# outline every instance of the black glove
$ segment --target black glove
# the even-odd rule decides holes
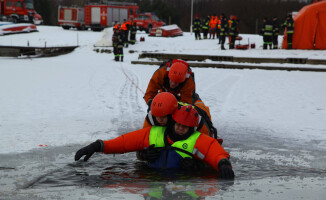
[[[234,173],[232,169],[230,161],[226,159],[223,159],[219,161],[218,166],[218,178],[222,179],[226,179],[231,180],[229,179],[234,179]]]
[[[196,164],[194,159],[187,157],[185,159],[184,157],[181,161],[180,159],[180,168],[184,170],[191,170],[196,169]]]
[[[161,153],[160,151],[156,149],[154,144],[152,145],[151,145],[147,148],[139,152],[141,160],[144,160],[149,162],[153,162],[159,158]]]
[[[75,161],[78,161],[82,156],[87,155],[84,157],[84,161],[86,161],[96,152],[103,152],[104,146],[104,144],[102,140],[97,140],[89,145],[78,150],[75,155]]]

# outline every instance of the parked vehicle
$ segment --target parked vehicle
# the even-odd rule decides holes
[[[143,29],[146,33],[150,33],[152,28],[157,28],[165,25],[165,22],[161,21],[155,14],[146,12],[148,13],[143,13],[138,15],[137,17],[134,21],[137,25],[137,29],[141,31],[143,31]]]
[[[84,12],[84,8],[72,7],[65,7],[59,6],[58,9],[58,24],[60,27],[61,25],[63,29],[77,28],[79,30],[84,30],[85,28]]]
[[[94,31],[100,31],[107,27],[113,26],[116,21],[122,23],[124,19],[136,18],[139,8],[136,4],[130,3],[118,3],[110,2],[110,4],[88,4],[83,7],[85,8],[69,7],[59,7],[58,14],[58,24],[65,29],[76,28],[80,30],[89,28]]]
[[[37,24],[42,24],[43,20],[41,16],[35,11],[34,6],[33,0],[0,0],[0,19],[15,22],[13,23],[26,22]]]

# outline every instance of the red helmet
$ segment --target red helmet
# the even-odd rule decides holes
[[[170,80],[174,82],[181,83],[185,81],[187,74],[188,71],[188,67],[184,64],[180,62],[177,62],[172,64],[170,69],[169,72],[168,76]]]
[[[175,96],[172,94],[168,92],[163,92],[158,94],[154,97],[154,98],[151,104],[151,112],[153,116],[160,117],[165,116],[171,114],[176,110],[178,106],[178,102]]]
[[[173,120],[177,121],[176,122],[185,126],[193,127],[197,127],[199,122],[199,115],[195,108],[194,108],[190,105],[186,106],[183,106],[174,112],[172,116]]]

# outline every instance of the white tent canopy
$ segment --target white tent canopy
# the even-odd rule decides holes
[[[102,37],[99,41],[96,42],[94,46],[97,47],[112,47],[113,45],[112,41],[113,31],[113,27],[108,28],[104,29]]]

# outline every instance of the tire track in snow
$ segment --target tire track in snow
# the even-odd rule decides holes
[[[131,71],[124,68],[122,68],[126,76],[125,80],[120,90],[119,101],[119,117],[118,122],[119,120],[118,134],[123,134],[127,132],[133,131],[142,126],[143,120],[145,117],[145,113],[138,101],[139,95],[143,95],[137,87],[139,83],[139,78],[136,74]]]
[[[107,74],[105,73],[100,73],[96,68],[89,78],[88,84],[89,84],[91,92],[93,93],[93,97],[104,107],[101,107],[109,110],[113,110],[115,108],[109,103],[108,103],[106,99],[108,99],[107,96],[108,85],[110,84],[109,78],[105,76]],[[93,82],[101,80],[101,83],[97,86],[98,85]],[[105,77],[100,77],[103,76]]]

